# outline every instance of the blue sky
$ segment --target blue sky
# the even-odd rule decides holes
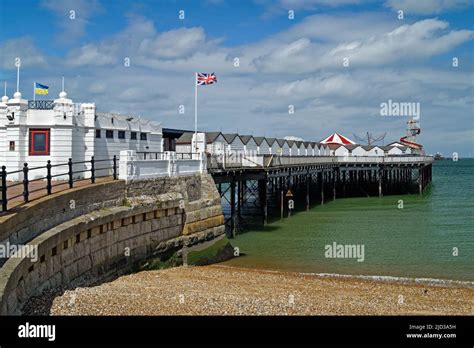
[[[95,101],[99,110],[133,114],[161,121],[165,127],[193,128],[194,104],[193,71],[216,72],[219,83],[199,90],[199,123],[201,129],[281,137],[289,135],[317,141],[336,130],[349,137],[369,131],[375,134],[387,132],[386,143],[404,136],[406,117],[380,117],[380,104],[389,100],[420,103],[422,133],[419,139],[428,152],[459,153],[465,156],[474,156],[473,86],[474,76],[474,47],[473,0],[386,0],[382,1],[342,0],[264,0],[150,1],[73,0],[11,1],[0,0],[0,79],[8,81],[10,98],[15,84],[14,57],[22,57],[21,90],[25,98],[31,98],[33,80],[50,86],[50,99],[59,93],[61,75],[65,75],[68,95],[74,102]],[[459,59],[459,67],[452,67],[453,56]],[[185,20],[178,19],[179,10],[185,10]],[[404,10],[404,20],[397,19],[398,10]],[[342,67],[343,58],[349,58],[349,67]],[[185,106],[185,115],[178,114],[180,104]],[[293,105],[296,113],[288,114],[288,105]],[[288,10],[294,11],[295,19],[288,19]],[[124,58],[130,58],[130,66],[124,67]],[[234,58],[240,59],[240,66],[234,66]],[[75,12],[75,19],[69,19],[71,9]]]

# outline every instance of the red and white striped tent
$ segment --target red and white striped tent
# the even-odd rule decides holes
[[[321,141],[321,143],[326,144],[332,144],[347,145],[356,144],[355,142],[342,135],[338,133],[334,133]]]

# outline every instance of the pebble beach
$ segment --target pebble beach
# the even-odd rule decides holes
[[[217,265],[198,267],[181,267],[152,271],[146,271],[124,276],[97,286],[68,290],[53,299],[50,311],[50,315],[474,315],[474,289],[468,286],[439,285],[365,279],[353,277],[333,277],[289,272],[258,270]]]

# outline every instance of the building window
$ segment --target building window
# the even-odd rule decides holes
[[[11,151],[15,151],[15,141],[10,141],[9,144],[9,150]]]
[[[113,138],[113,130],[106,130],[106,138]]]
[[[97,138],[101,138],[101,130],[100,129],[96,129],[96,133],[95,137]]]
[[[131,140],[136,140],[137,138],[137,133],[135,132],[131,132]]]
[[[121,139],[125,139],[125,131],[118,131],[118,138]]]
[[[145,133],[141,133],[140,136],[140,140],[147,140],[147,134]]]
[[[29,156],[38,155],[50,155],[50,129],[30,129],[29,134]]]

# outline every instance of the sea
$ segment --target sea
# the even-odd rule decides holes
[[[380,277],[387,279],[405,278],[427,280],[452,280],[470,284],[474,281],[474,159],[460,159],[456,162],[451,160],[435,161],[433,165],[433,181],[422,195],[417,194],[377,197],[343,198],[313,207],[308,211],[295,212],[290,218],[275,219],[264,227],[249,228],[230,241],[241,256],[225,261],[224,265],[261,269],[323,274]],[[363,258],[357,258],[348,251],[358,246],[364,253]],[[341,246],[346,252],[332,252]]]

